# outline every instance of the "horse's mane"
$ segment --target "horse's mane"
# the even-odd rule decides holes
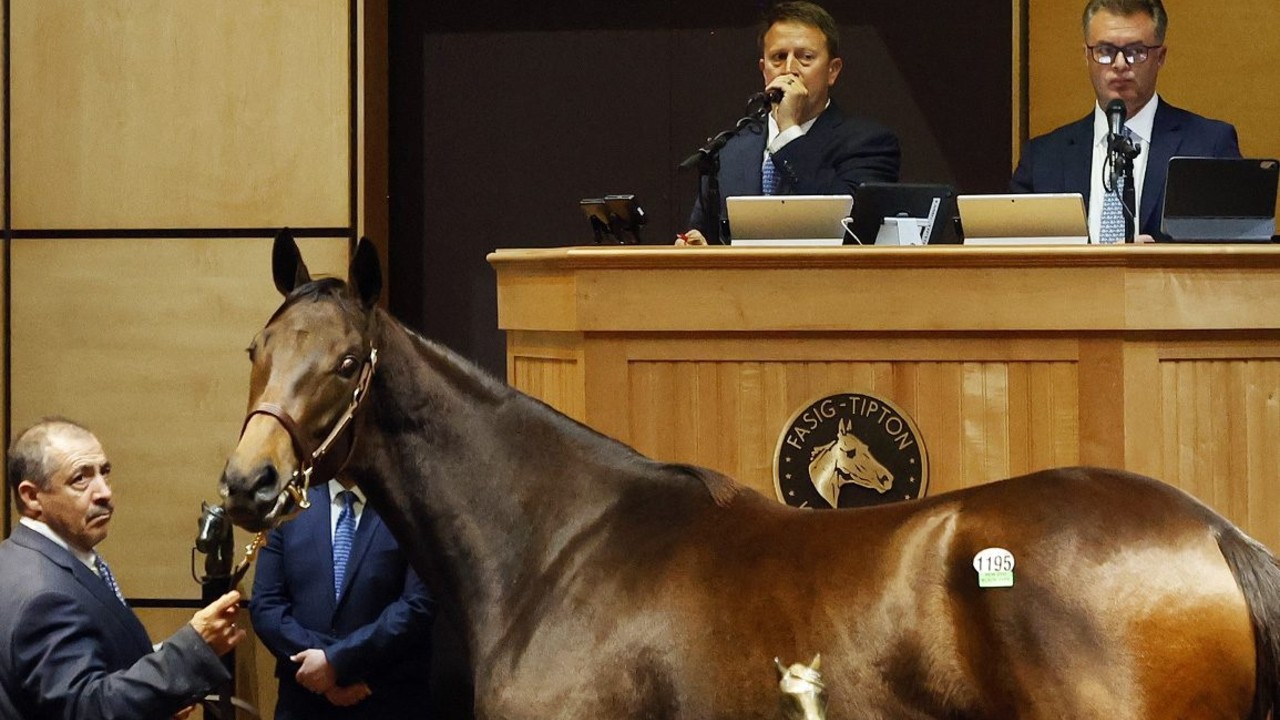
[[[353,319],[364,315],[358,303],[353,300],[347,290],[347,283],[338,278],[321,276],[294,288],[265,324],[269,325],[290,308],[305,301],[318,301],[326,299],[332,299]]]
[[[564,414],[539,399],[516,390],[446,346],[426,338],[385,312],[383,319],[404,331],[420,355],[429,359],[437,370],[470,387],[498,409],[505,407],[529,413],[545,422],[559,434],[574,443],[592,448],[597,460],[646,475],[665,477],[680,483],[694,478],[701,483],[717,505],[728,506],[741,491],[743,487],[730,477],[706,468],[687,464],[659,462],[641,454],[633,448],[590,427]]]
[[[742,486],[730,477],[706,468],[687,464],[659,462],[641,454],[629,446],[563,414],[540,400],[512,388],[448,347],[426,338],[380,308],[376,314],[383,323],[400,329],[420,356],[432,363],[433,367],[454,382],[467,387],[483,401],[498,409],[505,406],[533,414],[572,442],[592,448],[597,459],[641,475],[667,479],[680,483],[696,478],[718,506],[728,506],[742,492]],[[293,289],[268,321],[268,325],[292,306],[309,301],[333,300],[348,315],[362,323],[366,313],[350,294],[346,281],[331,277],[320,277]]]

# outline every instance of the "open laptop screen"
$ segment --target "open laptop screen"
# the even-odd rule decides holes
[[[961,195],[957,200],[965,244],[980,245],[1060,244],[1086,244],[1089,240],[1084,200],[1080,193]]]
[[[849,195],[778,195],[774,196],[731,196],[726,199],[732,246],[814,246],[842,244],[844,233],[843,220],[848,217],[853,198]]]
[[[1275,233],[1277,181],[1280,177],[1280,163],[1273,159],[1174,157],[1169,162],[1162,216],[1162,231],[1170,241],[1204,242],[1211,241],[1234,242],[1269,242]]]

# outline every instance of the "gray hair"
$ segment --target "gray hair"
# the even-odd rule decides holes
[[[1151,17],[1155,23],[1156,40],[1159,45],[1164,43],[1168,25],[1168,17],[1161,0],[1089,0],[1084,10],[1082,20],[1083,31],[1087,37],[1090,22],[1098,11],[1106,11],[1123,17],[1127,17],[1138,14],[1145,14]]]

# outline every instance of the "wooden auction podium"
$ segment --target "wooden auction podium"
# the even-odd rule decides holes
[[[886,398],[914,418],[928,453],[930,495],[1043,468],[1076,464],[1121,467],[1163,479],[1200,497],[1273,548],[1280,547],[1280,250],[1271,246],[1132,246],[829,248],[794,249],[595,247],[497,251],[488,257],[498,277],[499,326],[507,333],[508,379],[514,386],[655,458],[709,465],[774,498],[772,458],[782,429],[797,410],[822,395],[860,391]]]

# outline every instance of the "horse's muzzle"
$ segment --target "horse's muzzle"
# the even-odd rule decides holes
[[[291,517],[297,511],[297,506],[275,467],[270,463],[262,463],[246,473],[238,470],[229,462],[223,473],[220,483],[220,490],[229,519],[236,525],[251,532],[257,532],[275,527]]]

